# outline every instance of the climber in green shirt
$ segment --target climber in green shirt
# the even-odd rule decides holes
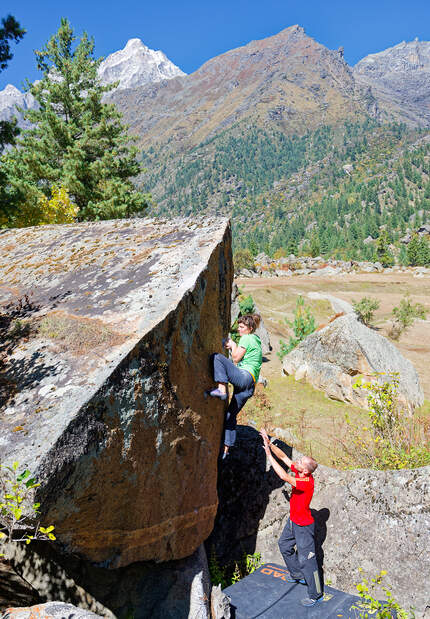
[[[261,319],[258,314],[246,314],[238,318],[238,328],[240,339],[237,345],[230,337],[225,343],[225,348],[230,349],[232,361],[219,353],[212,355],[214,374],[214,380],[218,383],[218,387],[205,394],[225,400],[228,398],[227,386],[229,382],[234,386],[234,392],[226,412],[223,459],[227,457],[230,447],[234,445],[236,438],[237,415],[247,401],[254,393],[256,383],[259,377],[262,361],[262,350],[260,338],[255,333]]]

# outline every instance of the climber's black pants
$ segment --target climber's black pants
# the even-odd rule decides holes
[[[309,597],[313,599],[319,598],[322,594],[322,590],[315,553],[315,523],[302,526],[296,524],[289,519],[282,533],[278,543],[280,551],[292,577],[297,579],[304,578],[307,584]]]
[[[235,444],[236,437],[237,415],[249,398],[253,395],[255,387],[252,375],[246,370],[238,368],[232,361],[219,353],[212,355],[214,381],[222,383],[231,383],[234,387],[234,391],[227,410],[226,415],[224,428],[225,432],[224,440],[224,444],[230,447]]]

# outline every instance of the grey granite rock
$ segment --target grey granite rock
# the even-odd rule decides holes
[[[0,264],[0,302],[2,306],[2,352],[7,353],[0,383],[0,446],[2,461],[26,464],[42,484],[37,492],[44,522],[55,523],[57,538],[67,552],[77,552],[91,560],[113,568],[136,561],[177,559],[190,555],[210,533],[217,508],[216,481],[217,457],[223,422],[223,402],[204,400],[203,391],[212,381],[208,360],[210,353],[221,350],[221,338],[229,330],[232,269],[229,223],[214,218],[201,221],[121,220],[1,231],[0,253],[8,258]],[[32,325],[30,336],[13,337],[8,330],[17,318]]]
[[[73,605],[64,603],[59,601],[54,601],[29,607],[22,607],[8,608],[5,613],[1,616],[1,619],[51,619],[93,619],[102,618],[102,616],[77,607]]]
[[[211,592],[211,619],[231,619],[230,599],[227,595],[223,593],[221,589],[221,585],[213,586]]]
[[[404,358],[395,346],[385,338],[358,321],[355,315],[351,313],[340,317],[324,328],[311,334],[283,359],[283,371],[288,375],[295,375],[297,380],[304,379],[318,389],[323,390],[330,398],[350,402],[362,406],[367,406],[367,390],[352,387],[360,375],[367,381],[372,380],[382,381],[386,377],[372,378],[375,373],[399,372],[399,398],[403,405],[411,410],[422,405],[424,398],[418,375],[411,362]]]

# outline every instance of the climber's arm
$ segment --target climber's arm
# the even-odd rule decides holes
[[[276,457],[283,462],[290,468],[292,464],[292,460],[278,447],[269,441],[269,438],[265,429],[261,429],[260,434],[265,442],[266,438],[271,450]]]
[[[271,449],[274,446],[269,443],[268,439],[265,439],[263,435],[263,447],[268,458],[276,474],[285,482],[289,483],[295,487],[296,485],[296,478],[285,471],[283,467],[279,464],[272,454]]]

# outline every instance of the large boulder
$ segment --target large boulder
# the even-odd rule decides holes
[[[388,377],[371,378],[376,373],[390,373],[395,372],[399,374],[399,398],[403,405],[410,409],[421,406],[424,398],[417,373],[411,362],[404,358],[395,346],[385,338],[358,321],[355,315],[351,313],[340,317],[324,328],[311,334],[283,359],[283,372],[288,375],[295,375],[297,380],[303,379],[324,392],[331,398],[367,407],[367,390],[352,387],[360,374],[368,381],[381,380]]]
[[[364,578],[374,578],[380,570],[388,571],[383,583],[389,587],[398,601],[407,608],[412,605],[421,613],[430,602],[428,590],[428,575],[430,571],[430,558],[428,550],[428,532],[430,528],[430,466],[412,470],[389,471],[361,470],[337,470],[320,465],[315,473],[315,492],[311,507],[316,522],[317,556],[325,576],[335,586],[350,593],[356,593],[354,584]],[[221,470],[218,485],[220,502],[214,530],[208,541],[209,547],[215,550],[221,563],[241,559],[244,552],[260,552],[263,562],[283,563],[277,543],[289,515],[290,486],[282,483],[266,461],[261,439],[256,431],[250,427],[239,426],[235,450],[231,455],[232,461]],[[293,460],[302,455],[280,441],[275,442]],[[384,599],[384,592],[379,588],[379,597]],[[363,573],[357,571],[361,566]]]
[[[138,561],[179,559],[191,555],[212,530],[218,502],[216,488],[218,451],[222,432],[224,403],[204,399],[203,391],[212,381],[208,360],[210,353],[221,350],[221,339],[230,327],[230,306],[232,279],[231,234],[227,220],[207,219],[200,221],[121,220],[1,231],[0,252],[6,258],[0,266],[1,348],[4,363],[0,378],[0,450],[3,463],[17,461],[31,469],[41,484],[36,497],[42,506],[42,522],[55,524],[55,532],[63,550],[111,568]]]

